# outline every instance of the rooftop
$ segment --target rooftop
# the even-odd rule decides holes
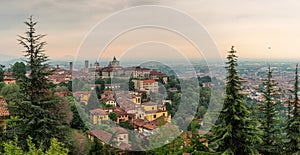
[[[111,140],[112,136],[113,135],[105,131],[101,130],[92,130],[88,132],[90,133],[89,134],[96,137],[100,140],[104,142],[109,142]]]
[[[106,115],[106,111],[102,109],[98,108],[96,109],[95,109],[88,111],[92,114]]]

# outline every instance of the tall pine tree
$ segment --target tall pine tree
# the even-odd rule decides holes
[[[46,35],[36,34],[36,30],[35,27],[37,23],[33,21],[32,16],[25,23],[29,29],[25,32],[25,36],[19,36],[18,42],[26,49],[24,51],[26,59],[26,62],[30,68],[30,75],[26,77],[20,81],[20,88],[22,93],[20,96],[20,102],[16,102],[14,106],[12,111],[12,115],[16,116],[18,120],[16,123],[16,127],[14,130],[18,136],[21,144],[23,148],[26,148],[26,140],[28,136],[32,137],[32,141],[36,144],[42,143],[45,149],[49,147],[51,138],[57,138],[61,141],[64,141],[65,133],[65,127],[62,122],[63,114],[59,112],[60,106],[60,99],[55,96],[51,90],[53,87],[46,78],[54,72],[49,69],[48,58],[45,54],[44,46],[46,45],[46,42],[40,40]]]
[[[286,144],[287,153],[290,154],[300,154],[300,127],[299,100],[298,94],[299,90],[298,70],[298,65],[297,63],[295,73],[295,77],[294,90],[292,91],[294,96],[293,101],[291,104],[293,105],[291,109],[289,109],[289,114],[287,128],[287,136],[288,140]]]
[[[281,135],[281,131],[279,127],[280,123],[278,119],[279,115],[279,106],[280,102],[278,102],[278,100],[279,94],[278,89],[275,88],[279,85],[272,79],[272,71],[270,67],[269,65],[267,77],[263,82],[263,84],[264,88],[262,92],[265,100],[261,103],[259,103],[259,108],[258,108],[260,115],[260,126],[259,126],[262,132],[262,138],[263,142],[260,146],[259,151],[260,149],[260,153],[268,155],[271,154],[276,154],[281,152],[283,151],[279,149],[282,147],[280,135]]]
[[[238,66],[236,52],[233,46],[227,56],[228,61],[225,63],[229,66],[226,67],[228,73],[226,79],[226,94],[223,106],[219,116],[219,124],[215,125],[212,129],[211,145],[215,151],[226,154],[234,154],[238,155],[247,154],[257,154],[258,152],[253,145],[261,141],[254,127],[257,124],[249,119],[251,113],[248,107],[245,102],[245,98],[243,94],[241,94],[242,79],[238,75],[236,68]]]
[[[3,70],[5,66],[0,64],[0,82],[3,82],[4,80],[4,70]]]

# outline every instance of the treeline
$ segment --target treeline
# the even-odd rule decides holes
[[[231,155],[258,154],[269,155],[273,154],[294,155],[300,154],[300,123],[299,110],[298,63],[295,68],[294,88],[290,92],[288,102],[280,102],[281,93],[277,83],[272,76],[273,71],[269,65],[266,78],[261,81],[262,86],[260,90],[265,101],[251,103],[246,99],[246,95],[242,93],[242,86],[245,80],[239,77],[238,71],[235,69],[238,65],[236,52],[232,46],[232,48],[227,55],[227,73],[225,89],[225,96],[222,109],[219,114],[218,119],[211,129],[211,134],[203,135],[199,136],[199,132],[195,132],[194,130],[199,131],[199,125],[193,120],[186,132],[192,131],[194,133],[199,137],[194,137],[192,136],[190,145],[184,146],[183,139],[179,137],[175,139],[172,143],[148,152],[155,154],[166,154],[169,152],[176,154],[188,153],[195,154],[218,154]],[[283,108],[283,104],[289,104],[284,110]],[[175,148],[171,145],[173,143],[178,144]],[[208,142],[208,146],[203,145],[205,141]],[[176,147],[183,147],[181,150],[177,150]],[[201,144],[200,138],[205,139]],[[205,108],[204,110],[208,110],[205,104]]]

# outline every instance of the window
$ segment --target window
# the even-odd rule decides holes
[[[153,118],[156,118],[156,114],[155,115],[154,113]]]

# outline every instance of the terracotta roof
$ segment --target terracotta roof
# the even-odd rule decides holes
[[[142,126],[145,128],[151,130],[153,130],[159,127],[160,126],[156,126],[156,125],[149,122],[144,125]]]
[[[167,75],[161,72],[154,70],[153,69],[150,73],[150,75],[156,75],[163,76],[167,76]]]
[[[106,111],[102,109],[98,108],[99,109],[95,109],[88,111],[92,114],[97,114],[102,115],[106,115]]]
[[[123,109],[125,111],[133,110],[137,109],[135,107],[135,103],[130,99],[129,98],[129,93],[125,91],[118,91],[114,92],[116,93],[116,101],[122,110]]]
[[[105,131],[101,130],[92,130],[88,132],[90,133],[89,134],[96,137],[100,140],[104,142],[109,142],[111,140],[112,136],[113,135]]]
[[[73,92],[73,96],[86,95],[90,94],[92,92],[90,91],[75,91],[77,92]]]
[[[127,130],[121,127],[112,127],[112,131],[113,129],[114,133],[119,134],[126,134],[129,132]]]
[[[157,81],[154,80],[143,80],[144,83],[153,83]]]
[[[138,66],[138,67],[135,68],[135,70],[143,70],[147,71],[151,69],[146,68],[142,68]]]
[[[112,72],[113,70],[113,68],[109,67],[105,67],[100,70],[103,72]]]
[[[129,115],[127,116],[131,115],[125,112],[124,112],[120,111],[122,112],[117,111],[115,113],[117,116],[118,117],[126,116]]]
[[[0,116],[9,116],[10,114],[7,108],[5,107],[7,107],[7,103],[6,102],[3,98],[4,97],[0,96]]]
[[[157,103],[151,102],[145,102],[143,103],[142,104],[142,105],[149,106],[157,105]]]
[[[145,120],[141,119],[136,119],[132,121],[133,124],[137,126],[141,127],[146,123]]]
[[[13,75],[12,72],[6,72],[5,71],[4,76],[12,76]]]

